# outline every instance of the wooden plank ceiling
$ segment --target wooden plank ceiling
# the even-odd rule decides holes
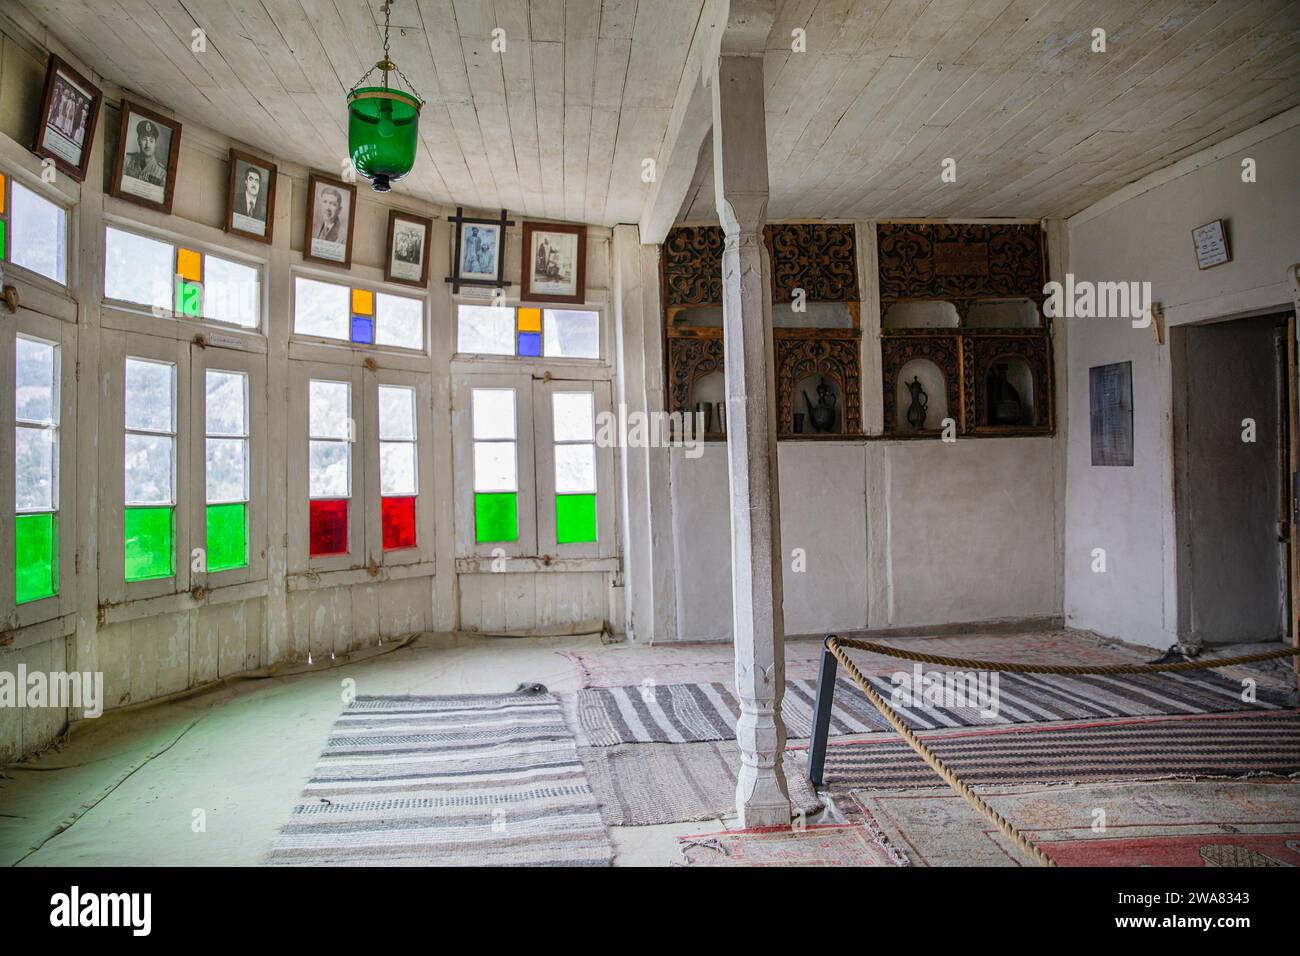
[[[1128,182],[1300,104],[1300,2],[1278,0],[782,0],[765,57],[772,218],[923,216],[1054,216],[1071,214]],[[421,121],[423,152],[400,190],[436,202],[603,224],[637,221],[648,186],[641,180],[642,159],[658,154],[693,35],[702,23],[703,0],[395,0],[392,55],[428,102]],[[344,94],[381,52],[382,0],[24,0],[23,5],[100,74],[152,101],[280,158],[337,171],[346,153]],[[707,151],[681,213],[689,220],[716,220]],[[207,31],[207,53],[190,52],[193,29]],[[1106,29],[1107,53],[1091,52],[1093,28]],[[957,183],[939,180],[945,158],[956,160]],[[791,52],[791,34],[806,30],[807,52]],[[505,53],[491,50],[493,28],[505,29]]]

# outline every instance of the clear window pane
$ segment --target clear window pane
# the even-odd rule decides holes
[[[171,433],[174,429],[174,366],[165,363],[140,359],[128,358],[126,362],[125,383],[125,425],[126,429]]]
[[[105,298],[157,307],[171,314],[174,248],[171,244],[108,227],[106,231]]]
[[[243,373],[214,370],[206,371],[206,432],[210,435],[243,437],[247,435],[247,376]]]
[[[423,300],[415,298],[378,293],[376,300],[376,317],[375,340],[376,344],[418,349],[423,349]]]
[[[350,333],[350,311],[351,291],[347,286],[300,277],[295,277],[294,329],[296,333],[348,340]]]
[[[594,444],[579,444],[577,445],[556,445],[555,453],[556,492],[560,494],[575,493],[587,493],[596,492]]]
[[[232,323],[247,328],[257,328],[260,311],[260,274],[257,268],[207,255],[204,264],[203,314],[207,319]]]
[[[173,439],[167,436],[134,434],[128,433],[125,437],[125,502],[129,505],[156,505],[173,503]]]
[[[552,396],[554,431],[554,441],[559,442],[584,441],[594,441],[594,407],[593,396],[591,392],[568,393],[555,392]]]
[[[12,200],[10,250],[10,258],[14,263],[61,284],[66,284],[66,251],[67,241],[66,210],[26,188],[15,180],[12,184]]]
[[[18,426],[15,430],[15,506],[17,511],[37,511],[54,509],[57,497],[55,463],[56,436],[53,430]]]
[[[458,320],[458,336],[457,351],[464,353],[515,355],[515,310],[510,307],[460,305],[457,310]]]
[[[378,390],[378,415],[380,440],[415,440],[414,404],[414,389],[407,387],[379,385]]]
[[[345,441],[310,441],[309,446],[309,496],[315,498],[344,498],[350,496],[350,445]]]
[[[549,310],[545,311],[544,330],[544,354],[549,357],[599,358],[599,313],[593,311]]]
[[[417,494],[415,444],[411,442],[381,442],[380,447],[380,473],[381,495],[412,495]]]
[[[350,383],[312,380],[310,384],[309,401],[309,433],[311,437],[345,439],[351,437],[350,424]]]
[[[241,438],[208,438],[206,442],[206,501],[210,504],[246,501],[248,496],[246,475],[247,441]]]
[[[513,389],[472,389],[472,437],[477,440],[494,439],[512,439],[516,438],[515,403],[515,394]]]
[[[479,492],[517,491],[516,462],[516,444],[512,442],[474,442],[474,491]]]
[[[15,412],[17,421],[52,424],[58,421],[56,346],[21,336],[17,336],[15,341],[16,357]]]

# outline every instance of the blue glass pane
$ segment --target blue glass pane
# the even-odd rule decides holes
[[[520,332],[518,335],[518,356],[538,357],[541,353],[541,338],[540,333],[532,332]]]
[[[373,318],[359,315],[352,315],[352,324],[351,340],[355,343],[373,344]]]

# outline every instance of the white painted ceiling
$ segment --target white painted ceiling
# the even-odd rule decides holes
[[[765,63],[772,218],[911,216],[1042,216],[1071,214],[1128,182],[1300,103],[1300,2],[1280,0],[783,0],[768,42]],[[391,53],[428,103],[421,121],[423,152],[399,189],[431,201],[603,224],[637,221],[647,189],[641,161],[659,152],[693,36],[702,24],[703,0],[395,0]],[[325,170],[338,170],[346,154],[345,92],[380,55],[383,0],[23,0],[22,5],[100,74],[184,117],[193,118],[258,150]],[[715,219],[707,151],[682,211],[691,220]],[[195,28],[206,31],[207,53],[190,51]],[[941,182],[941,163],[956,161],[957,183]],[[1106,53],[1091,52],[1095,28],[1106,30]],[[806,30],[807,53],[790,49],[795,29]],[[505,29],[505,52],[492,51],[492,29]]]

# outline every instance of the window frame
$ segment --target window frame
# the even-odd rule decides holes
[[[613,447],[602,448],[598,441],[600,415],[612,413],[610,383],[598,381],[536,380],[533,384],[533,402],[545,410],[540,416],[534,412],[536,432],[537,543],[542,554],[563,558],[594,558],[613,557],[616,552],[615,524],[616,466]],[[597,541],[558,544],[554,501],[556,496],[553,396],[556,392],[567,393],[590,392],[593,397],[593,444],[595,461]]]
[[[550,366],[576,370],[585,369],[597,373],[595,377],[609,377],[599,374],[599,370],[608,370],[612,363],[612,343],[610,325],[611,310],[606,302],[586,302],[582,304],[561,305],[553,303],[534,303],[510,297],[496,302],[462,294],[451,295],[451,359],[453,367],[476,368],[487,367],[494,371],[508,372],[517,369]],[[522,356],[515,354],[495,354],[458,351],[460,306],[490,306],[494,305],[515,310],[515,334],[517,338],[517,309],[522,308],[538,308],[542,313],[541,349],[545,351],[545,311],[584,311],[596,313],[599,339],[599,356],[594,358],[574,357]]]
[[[5,239],[2,260],[6,275],[12,271],[26,281],[59,293],[66,296],[71,295],[77,276],[74,218],[75,204],[70,202],[62,195],[52,190],[41,180],[33,182],[31,177],[23,174],[15,175],[15,171],[7,165],[0,165],[0,175],[4,176],[3,193],[3,217],[5,225]],[[61,282],[39,273],[13,261],[14,220],[13,187],[16,181],[28,191],[62,211],[64,230],[64,278]]]
[[[377,352],[410,357],[426,357],[430,355],[432,332],[432,311],[429,291],[425,289],[418,292],[411,287],[387,282],[369,277],[363,270],[357,269],[342,273],[296,265],[289,269],[289,342],[297,344],[348,350],[364,357]],[[374,309],[372,335],[377,334],[379,294],[394,296],[419,302],[421,307],[421,346],[417,348],[386,344],[353,342],[350,337],[352,292],[359,291],[371,292]],[[340,286],[348,290],[349,311],[348,316],[349,337],[344,339],[299,332],[296,327],[297,297],[297,282],[299,278]]]
[[[267,381],[265,356],[232,349],[192,346],[190,365],[190,407],[189,448],[190,470],[202,487],[194,491],[190,517],[192,536],[191,548],[204,547],[206,556],[207,499],[206,490],[206,378],[208,370],[235,372],[247,374],[248,416],[248,517],[247,542],[249,557],[247,566],[216,572],[192,573],[197,584],[208,590],[265,580],[267,576],[267,499],[269,490],[267,463]]]
[[[363,416],[360,441],[367,488],[375,491],[365,499],[365,520],[367,565],[371,559],[379,567],[396,567],[428,565],[431,574],[434,559],[435,515],[432,407],[432,378],[429,374],[381,368],[363,372]],[[413,388],[415,427],[417,491],[416,502],[416,544],[414,548],[384,551],[382,544],[382,500],[379,466],[380,447],[378,413],[378,390],[381,385]]]
[[[0,331],[0,367],[12,370],[16,359],[16,338],[20,335],[58,346],[59,379],[57,389],[59,403],[58,492],[59,591],[55,595],[20,605],[16,604],[15,504],[15,435],[16,419],[15,378],[12,371],[5,377],[8,386],[0,390],[0,459],[7,463],[0,470],[0,589],[0,618],[17,630],[65,617],[70,625],[74,618],[76,603],[77,504],[76,457],[76,328],[72,324],[51,323],[50,319],[21,306]]]

